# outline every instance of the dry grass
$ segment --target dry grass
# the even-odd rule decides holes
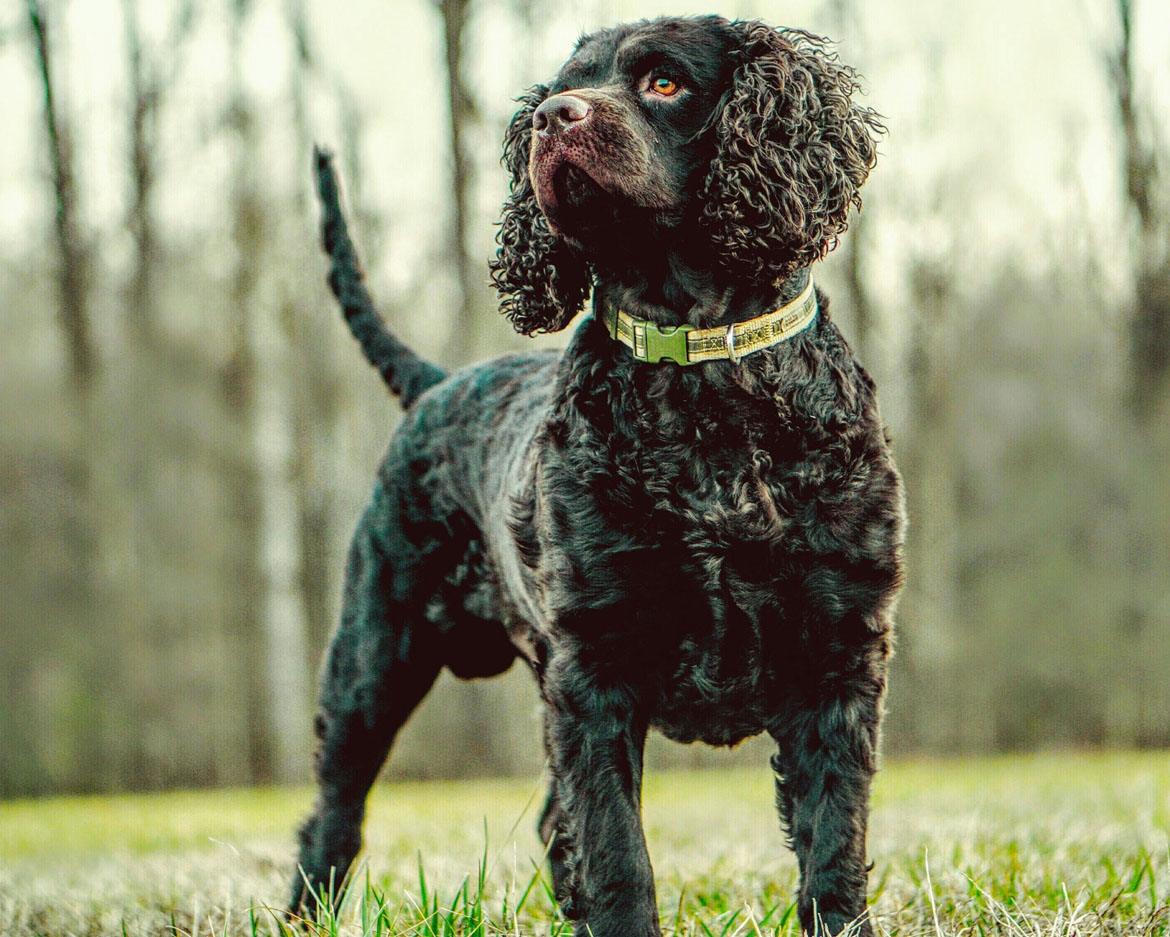
[[[871,826],[871,895],[877,932],[894,935],[1165,935],[1170,933],[1170,757],[1151,755],[1063,755],[889,764],[879,777]],[[0,804],[0,932],[4,937],[116,935],[244,935],[281,933],[283,917],[267,908],[280,906],[292,857],[292,829],[310,799],[309,791],[298,789],[66,799]],[[376,937],[571,933],[554,913],[538,866],[541,852],[532,829],[541,787],[534,781],[473,782],[381,785],[371,805],[365,866],[339,920],[324,918],[314,926],[321,933]],[[767,770],[648,775],[645,811],[665,930],[672,935],[796,934],[792,905],[796,864],[781,843]]]

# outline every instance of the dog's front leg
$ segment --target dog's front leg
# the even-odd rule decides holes
[[[788,714],[783,725],[773,732],[780,749],[771,762],[776,776],[777,803],[799,863],[801,878],[797,912],[806,934],[836,934],[846,931],[855,935],[872,934],[866,911],[866,836],[870,783],[875,770],[882,681],[878,679]]]
[[[543,681],[547,706],[549,756],[561,812],[557,822],[568,851],[565,866],[568,876],[562,902],[566,915],[576,920],[576,933],[596,937],[656,937],[660,935],[652,870],[641,823],[641,779],[646,725],[634,693],[620,682],[587,669],[576,659],[553,659]]]

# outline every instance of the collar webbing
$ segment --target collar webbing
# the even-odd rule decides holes
[[[688,324],[676,326],[660,326],[651,321],[637,318],[622,310],[604,312],[604,320],[611,337],[628,347],[637,360],[652,363],[669,360],[683,366],[715,360],[739,361],[744,356],[778,344],[807,328],[815,319],[819,307],[811,279],[795,299],[777,309],[751,319],[715,328],[701,328]]]

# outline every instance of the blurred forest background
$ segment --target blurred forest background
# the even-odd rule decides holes
[[[1170,745],[1170,8],[1155,0],[984,0],[962,4],[845,0],[643,3],[626,0],[349,0],[2,0],[0,17],[0,795],[306,780],[316,671],[337,611],[345,546],[398,411],[354,346],[325,290],[308,168],[312,141],[336,147],[374,292],[394,330],[446,366],[525,345],[497,315],[485,271],[507,178],[497,162],[503,127],[522,88],[553,73],[581,30],[654,13],[711,11],[806,27],[835,37],[890,125],[862,215],[818,277],[834,296],[836,317],[879,385],[910,495],[910,563],[886,736],[889,752]],[[398,744],[392,773],[437,776],[537,770],[542,761],[536,694],[520,665],[501,681],[464,685],[445,677]],[[764,757],[752,744],[734,756],[655,743],[656,763]]]

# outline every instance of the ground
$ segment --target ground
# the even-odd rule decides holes
[[[891,761],[878,776],[870,827],[871,903],[879,935],[1170,935],[1170,754],[1064,754],[951,761]],[[282,933],[280,906],[293,853],[291,830],[311,799],[308,789],[274,789],[8,802],[0,805],[0,934],[9,937],[188,935],[212,937]],[[543,787],[537,779],[381,784],[372,799],[360,885],[337,920],[322,919],[316,926],[320,935],[455,937],[571,934],[553,912],[542,876],[535,874],[542,856],[533,829]],[[665,932],[673,936],[798,934],[792,904],[797,871],[775,822],[769,773],[740,770],[647,774],[645,814]]]

